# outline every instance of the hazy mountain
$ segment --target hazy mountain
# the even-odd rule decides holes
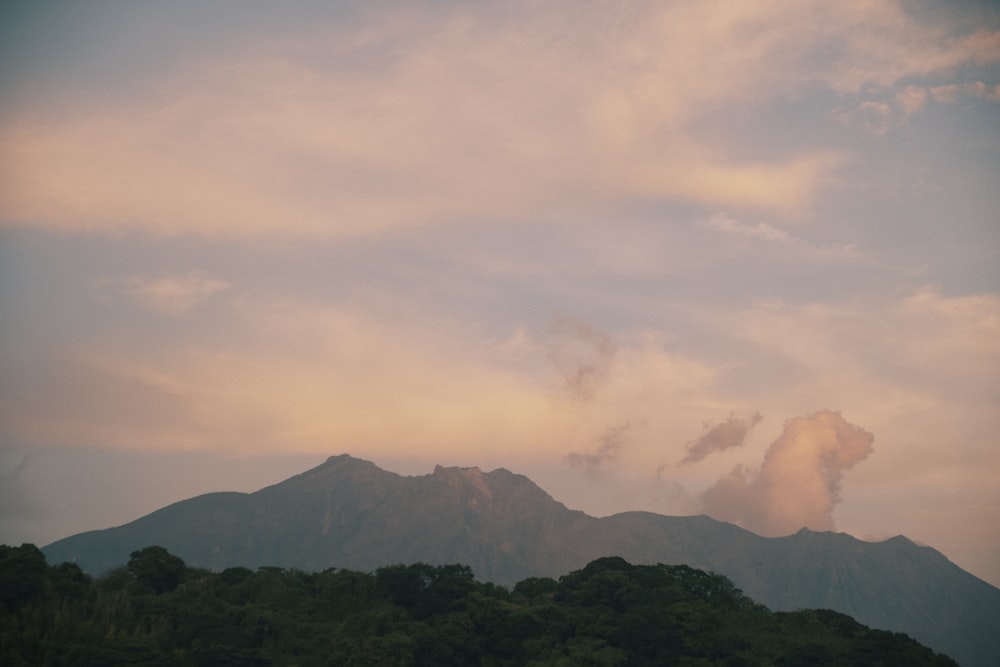
[[[406,477],[382,470],[373,464],[342,454],[307,472],[253,493],[211,493],[173,504],[121,527],[78,534],[43,548],[49,562],[73,561],[95,575],[125,563],[132,551],[153,544],[164,546],[192,566],[220,569],[237,565],[255,568],[263,564],[316,571],[331,567],[369,570],[382,565],[422,561],[433,564],[460,563],[470,565],[479,578],[509,584],[530,576],[561,576],[601,556],[619,555],[634,563],[686,564],[726,575],[749,596],[775,610],[829,608],[851,615],[866,626],[904,632],[966,665],[993,665],[1000,650],[1000,590],[964,571],[932,548],[919,546],[901,536],[879,543],[862,542],[847,535],[805,531],[783,538],[763,538],[733,525],[704,517],[673,517],[634,511],[598,519],[566,508],[525,477],[500,469],[485,474],[477,468],[436,468],[432,475]]]

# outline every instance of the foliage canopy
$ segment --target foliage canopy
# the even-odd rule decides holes
[[[27,543],[18,547],[0,546],[0,663],[7,665],[472,665],[955,665],[953,661],[922,646],[905,635],[870,629],[844,615],[823,609],[774,614],[743,595],[726,577],[683,566],[635,566],[620,558],[602,558],[557,580],[531,577],[508,589],[476,581],[470,568],[463,565],[434,566],[421,563],[383,567],[369,573],[334,568],[314,573],[276,568],[230,568],[217,573],[190,567],[161,547],[152,546],[132,553],[129,563],[94,581],[69,562],[49,567],[39,549]]]

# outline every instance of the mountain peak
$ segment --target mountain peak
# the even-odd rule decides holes
[[[444,467],[438,464],[434,470],[432,477],[443,481],[453,488],[469,488],[488,499],[493,499],[493,490],[486,474],[478,467]]]
[[[458,475],[468,477],[476,477],[484,475],[482,471],[478,466],[466,467],[459,467],[455,466],[445,467],[439,464],[435,466],[434,470],[432,474],[436,476],[447,476]]]
[[[405,476],[381,469],[372,462],[343,454],[329,457],[323,464],[255,493],[213,493],[185,500],[119,527],[72,536],[44,548],[50,562],[73,561],[95,575],[126,562],[132,550],[160,544],[193,566],[214,569],[270,565],[320,571],[331,567],[366,570],[396,563],[463,563],[488,580],[509,584],[533,576],[555,577],[603,556],[616,555],[637,563],[683,563],[724,574],[749,596],[773,609],[832,608],[873,626],[904,632],[964,660],[969,665],[993,665],[1000,648],[1000,591],[963,571],[929,547],[917,548],[902,535],[881,543],[864,543],[842,533],[802,529],[795,535],[766,539],[730,524],[703,517],[672,517],[637,511],[598,519],[563,506],[527,477],[499,468],[487,473],[476,467],[435,467],[431,474]]]
[[[369,465],[374,466],[375,464],[370,461],[352,456],[349,454],[342,454],[329,456],[318,468],[334,466],[361,465]]]

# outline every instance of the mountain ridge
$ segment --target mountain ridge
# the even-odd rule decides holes
[[[506,585],[533,576],[558,577],[604,556],[621,556],[634,563],[684,564],[726,575],[751,598],[775,610],[830,607],[870,626],[906,633],[967,665],[987,665],[1000,653],[1000,590],[962,570],[939,552],[898,535],[882,542],[864,542],[843,533],[802,530],[790,536],[767,538],[703,515],[680,518],[635,510],[598,518],[567,508],[525,476],[500,468],[485,473],[477,467],[436,467],[429,475],[405,476],[383,470],[373,463],[342,453],[305,472],[251,493],[214,492],[174,503],[124,525],[67,537],[42,548],[51,563],[67,559],[96,574],[125,563],[131,551],[153,544],[164,546],[190,565],[218,570],[233,566],[258,567],[266,565],[317,571],[332,567],[366,570],[397,563],[466,564],[481,578]]]

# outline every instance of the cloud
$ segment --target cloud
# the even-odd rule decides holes
[[[594,328],[581,319],[558,315],[551,320],[547,342],[547,354],[563,382],[566,390],[574,399],[585,400],[592,399],[610,371],[618,348],[610,337]]]
[[[626,202],[672,199],[715,207],[745,207],[783,217],[808,211],[845,161],[841,149],[820,143],[739,156],[726,139],[729,123],[710,123],[720,110],[750,110],[766,100],[793,98],[818,85],[854,96],[870,85],[884,90],[908,78],[949,72],[960,64],[997,62],[996,34],[983,30],[966,34],[915,18],[894,2],[790,3],[758,4],[721,0],[709,3],[551,3],[542,8],[531,2],[461,4],[416,10],[387,6],[361,11],[344,25],[320,20],[300,34],[257,35],[226,42],[197,59],[181,57],[148,82],[136,81],[102,97],[87,98],[76,85],[44,92],[49,104],[23,99],[0,119],[0,217],[4,223],[86,231],[143,230],[156,235],[349,237],[440,224],[598,216]],[[878,102],[861,102],[879,116]]]
[[[625,434],[629,428],[629,423],[609,427],[601,437],[597,448],[590,451],[569,453],[566,458],[567,463],[573,468],[583,468],[591,471],[602,467],[608,463],[614,462],[618,457],[625,443]]]
[[[183,391],[169,369],[143,370],[135,359],[125,360],[84,353],[50,352],[42,359],[25,358],[6,368],[6,386],[0,387],[0,425],[4,439],[34,446],[46,446],[66,444],[85,446],[97,444],[123,448],[142,447],[170,447],[187,448],[209,444],[211,430],[198,423],[199,410],[195,398]]]
[[[816,28],[803,30],[801,38],[815,40],[815,45],[837,46],[841,49],[833,58],[833,65],[822,69],[817,76],[826,79],[834,90],[844,93],[856,93],[867,87],[887,88],[900,81],[909,78],[951,73],[961,65],[984,65],[1000,62],[1000,32],[990,27],[977,27],[970,31],[963,30],[959,23],[938,18],[922,19],[905,3],[886,0],[875,2],[855,1],[804,10],[825,23]]]
[[[903,416],[936,409],[942,411],[986,406],[1000,390],[995,370],[1000,359],[1000,296],[994,293],[948,296],[929,285],[908,293],[805,304],[766,302],[735,312],[718,325],[730,327],[736,336],[753,346],[754,354],[768,360],[769,370],[748,363],[747,388],[760,384],[784,365],[791,374],[778,391],[802,406],[829,396],[839,396],[846,402],[842,407],[870,422],[890,418],[906,421]]]
[[[716,213],[700,223],[705,227],[728,233],[751,238],[757,238],[765,241],[784,244],[794,244],[797,240],[786,231],[765,223],[760,223],[753,225],[743,223],[723,213]]]
[[[834,530],[833,510],[840,501],[840,484],[844,472],[869,456],[873,450],[874,435],[848,422],[839,413],[825,410],[806,417],[798,417],[787,422],[781,435],[768,449],[761,467],[754,472],[741,465],[701,494],[704,511],[715,518],[737,523],[756,533],[768,536],[789,534],[803,527],[818,530]]]
[[[896,94],[895,101],[902,113],[904,117],[908,116],[921,110],[924,106],[927,99],[927,92],[926,88],[912,84],[906,86]]]
[[[961,100],[979,99],[994,102],[1000,101],[1000,84],[988,85],[980,81],[932,86],[925,86],[914,84],[907,84],[885,100],[865,100],[848,109],[836,108],[831,116],[839,123],[856,128],[870,135],[881,137],[889,133],[894,126],[906,122],[910,116],[924,110],[929,99],[941,104],[953,104]],[[881,94],[885,91],[874,91]]]
[[[122,293],[141,307],[167,316],[178,317],[183,315],[218,292],[228,289],[230,285],[225,281],[210,277],[202,271],[193,271],[186,274],[164,274],[154,277],[139,275],[124,279],[103,279],[94,284],[98,287],[111,287]]]
[[[990,86],[980,81],[968,83],[943,85],[928,88],[927,93],[936,101],[942,103],[954,103],[963,97],[983,99],[993,102],[1000,102],[1000,84]]]
[[[698,222],[700,226],[738,238],[752,239],[797,250],[814,258],[856,258],[859,254],[854,244],[816,244],[794,235],[785,230],[763,222],[751,224],[740,221],[724,213],[718,212]]]
[[[182,328],[159,331],[140,324],[118,330],[114,337],[82,340],[56,350],[47,347],[7,365],[0,391],[0,436],[32,446],[72,446],[79,443],[126,449],[207,449],[237,453],[272,451],[313,452],[350,451],[363,456],[397,456],[404,450],[437,462],[468,461],[472,464],[517,466],[518,461],[563,461],[567,453],[612,424],[630,424],[629,441],[639,458],[651,443],[664,440],[664,429],[690,429],[722,408],[703,396],[713,378],[709,366],[675,352],[657,335],[632,336],[618,344],[582,321],[557,317],[552,329],[513,328],[507,336],[486,335],[475,323],[429,312],[404,295],[329,304],[246,292],[210,318],[194,318]],[[566,361],[566,376],[554,371],[551,354]],[[608,439],[599,455],[610,457],[616,446]]]
[[[738,418],[731,414],[726,420],[716,424],[706,424],[704,433],[696,439],[688,442],[686,446],[687,455],[680,461],[680,465],[686,465],[700,461],[711,453],[742,446],[746,441],[755,426],[763,419],[760,413],[755,413],[748,418]]]
[[[839,109],[834,111],[833,117],[838,122],[856,127],[868,134],[875,136],[884,136],[891,127],[893,112],[889,103],[868,100],[862,102],[852,109],[846,110]]]

